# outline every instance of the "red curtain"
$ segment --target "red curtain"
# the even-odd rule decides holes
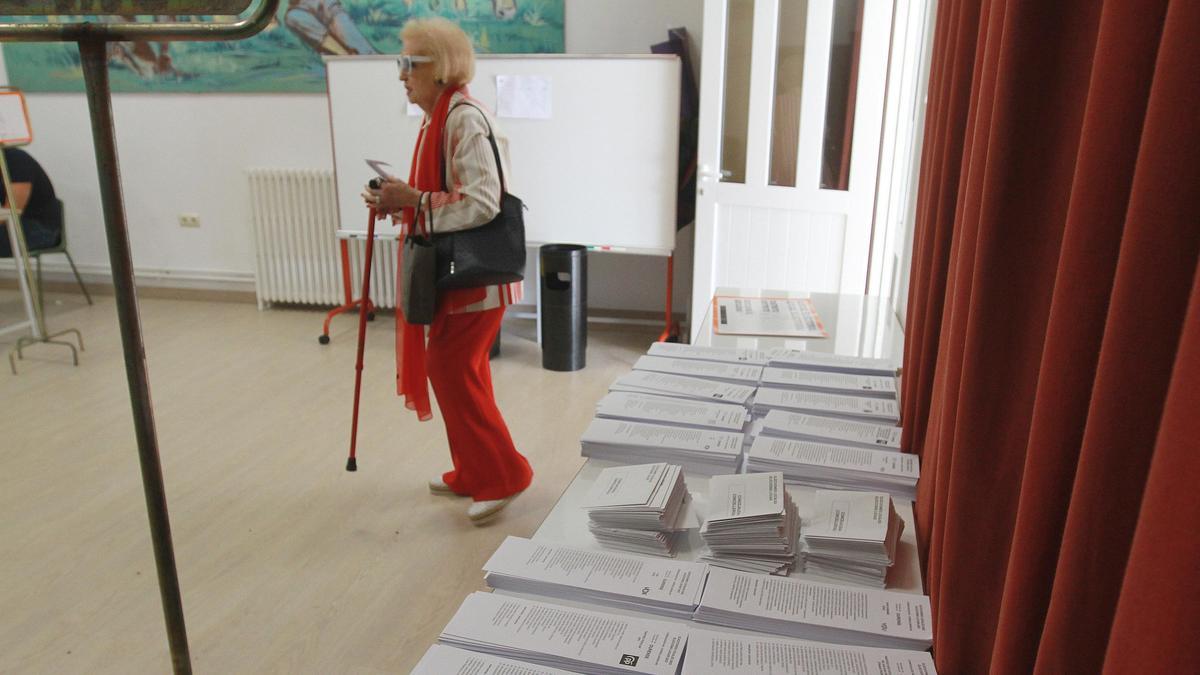
[[[935,660],[941,673],[1200,672],[1200,306],[1200,2],[1193,0],[966,0],[938,4],[919,192],[904,363],[904,446],[923,458],[916,517],[935,629]]]

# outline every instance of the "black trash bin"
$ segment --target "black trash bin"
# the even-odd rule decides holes
[[[543,368],[556,371],[575,371],[585,367],[587,338],[587,263],[585,246],[565,244],[548,244],[540,247],[541,339]]]

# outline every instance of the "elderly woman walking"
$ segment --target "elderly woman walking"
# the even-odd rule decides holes
[[[422,421],[432,417],[426,379],[432,384],[445,423],[453,469],[428,481],[431,492],[473,497],[467,516],[477,524],[492,518],[531,483],[532,471],[527,461],[516,449],[494,399],[488,353],[497,335],[506,306],[519,298],[521,283],[439,291],[437,312],[425,339],[424,326],[409,324],[397,310],[397,391]],[[457,25],[443,18],[409,20],[401,31],[403,51],[399,59],[400,75],[410,101],[426,112],[407,181],[390,178],[377,190],[368,189],[363,197],[380,212],[399,213],[409,228],[420,219],[431,222],[434,234],[474,228],[489,223],[499,212],[502,186],[488,131],[494,135],[501,159],[507,165],[507,143],[482,105],[470,98],[466,85],[473,78],[475,62],[470,39]]]

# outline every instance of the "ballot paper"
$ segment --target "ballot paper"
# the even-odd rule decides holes
[[[789,298],[716,296],[713,300],[713,333],[720,335],[750,335],[783,336],[809,338],[822,338],[827,336],[820,319],[811,300],[806,298]]]
[[[654,342],[648,350],[649,355],[729,363],[741,363],[761,366],[766,364],[768,360],[768,352],[760,350],[712,347],[663,342]]]
[[[687,530],[698,526],[692,500],[688,493],[681,466],[663,463],[641,465],[610,467],[601,471],[582,502],[589,515],[589,530],[597,541],[607,548],[673,558]]]
[[[767,366],[874,376],[896,376],[896,367],[891,360],[885,359],[841,355],[803,350],[778,349],[770,351]]]
[[[682,675],[741,675],[746,673],[788,675],[937,675],[931,655],[923,652],[865,647],[854,647],[767,636],[721,633],[699,629],[689,631],[688,646],[682,671]]]
[[[899,451],[902,431],[900,427],[861,422],[775,410],[770,410],[763,419],[761,435],[802,440],[811,440],[828,444],[867,449]]]
[[[694,621],[823,642],[864,646],[918,650],[927,650],[932,644],[930,605],[926,596],[740,572],[712,567]]]
[[[433,644],[426,653],[409,675],[570,675],[569,671],[534,665],[490,655],[460,649],[439,644]]]
[[[707,571],[703,563],[659,559],[623,554],[575,549],[509,536],[494,553],[484,566],[486,583],[496,589],[543,596],[547,598],[590,603],[686,619],[690,619],[699,601]]]
[[[895,425],[899,420],[899,407],[895,400],[822,393],[762,386],[755,392],[751,411],[755,415],[763,415],[772,410],[780,410],[841,419]]]
[[[598,417],[728,431],[742,431],[748,419],[747,410],[741,405],[674,398],[666,396],[615,391],[607,393],[597,404],[595,413]]]
[[[747,472],[758,473],[781,471],[787,483],[822,488],[884,491],[900,499],[915,500],[916,485],[920,475],[919,458],[912,454],[854,448],[810,441],[794,440],[758,435],[749,448],[746,466]]]
[[[760,383],[764,386],[788,389],[795,389],[830,394],[837,394],[889,399],[895,400],[897,396],[896,378],[892,376],[859,375],[768,366],[763,369]]]
[[[639,465],[648,461],[662,461],[683,466],[686,470],[708,474],[732,472],[738,470],[743,450],[744,434],[735,432],[726,432],[596,418],[589,425],[581,438],[581,450],[583,456]]]
[[[761,366],[703,361],[692,359],[645,355],[638,358],[633,367],[634,370],[656,372],[693,377],[754,387],[758,385],[763,370]]]
[[[876,588],[884,588],[888,570],[894,563],[899,540],[904,528],[904,522],[896,512],[890,496],[886,493],[836,490],[817,490],[814,497],[812,518],[804,522],[801,533],[801,558],[804,573]]]
[[[671,622],[599,612],[481,592],[475,592],[467,597],[439,637],[439,642],[450,646],[591,675],[617,675],[627,673],[642,673],[650,675],[674,675],[678,672],[687,640],[687,629]]]
[[[786,491],[782,473],[769,473],[713,476],[709,485],[709,514],[700,532],[710,552],[700,557],[702,562],[743,571],[786,575],[794,566],[800,521],[797,508]]]
[[[634,370],[619,377],[609,387],[610,391],[626,391],[640,393],[650,393],[689,399],[744,404],[754,392],[755,387],[718,382],[692,377]]]

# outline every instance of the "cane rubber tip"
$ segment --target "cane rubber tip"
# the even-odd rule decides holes
[[[357,470],[356,458],[350,457],[347,461],[346,467],[346,471],[353,472]]]

